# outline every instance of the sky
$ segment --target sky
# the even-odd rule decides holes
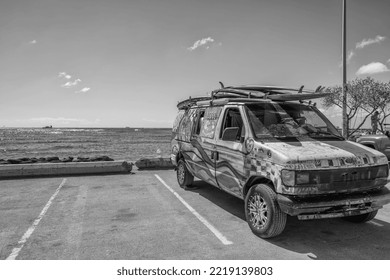
[[[342,81],[342,62],[341,33],[342,0],[195,0],[0,0],[0,127],[39,127],[50,125],[57,127],[171,127],[177,112],[176,103],[191,96],[203,95],[219,87],[219,80],[227,86],[251,84],[300,87],[315,89],[318,85],[327,86],[341,85]],[[390,81],[390,1],[376,0],[347,0],[347,19],[348,79],[370,76],[377,80]],[[326,115],[338,126],[340,121],[339,112],[327,110]]]

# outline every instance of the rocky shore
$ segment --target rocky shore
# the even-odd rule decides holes
[[[113,161],[115,160],[107,156],[87,157],[77,157],[75,158],[70,156],[65,158],[60,159],[60,158],[56,156],[52,156],[52,157],[29,158],[25,157],[26,158],[10,159],[0,159],[0,165],[13,164],[22,164],[43,163],[57,163],[78,162],[92,162],[109,161]]]

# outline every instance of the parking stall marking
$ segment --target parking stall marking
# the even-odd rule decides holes
[[[183,205],[211,231],[224,245],[229,245],[233,244],[233,242],[228,240],[223,234],[212,225],[202,216],[191,206],[176,192],[168,185],[156,174],[155,175],[155,176],[170,192],[174,194]]]
[[[56,190],[44,207],[39,215],[25,233],[19,241],[18,246],[13,249],[11,253],[7,258],[6,260],[15,260],[27,241],[30,237],[39,223],[42,219],[51,205],[53,201],[65,183],[67,179],[63,179],[61,183]]]

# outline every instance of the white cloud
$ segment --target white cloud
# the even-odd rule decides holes
[[[206,37],[208,38],[203,38],[195,42],[194,43],[191,47],[187,48],[190,51],[192,51],[202,46],[203,46],[207,49],[209,48],[210,44],[214,42],[214,39],[210,37]]]
[[[356,56],[355,55],[355,52],[352,50],[350,50],[347,55],[346,62],[348,65],[352,59],[352,57]],[[343,61],[341,60],[338,66],[339,66],[340,69],[343,65]]]
[[[380,42],[385,40],[386,38],[386,37],[378,35],[373,39],[369,38],[370,39],[364,39],[360,42],[356,43],[356,47],[357,49],[361,49],[369,45],[377,43],[381,43]]]
[[[70,75],[65,72],[60,72],[58,75],[59,79],[60,78],[70,79],[71,77],[71,75]]]
[[[72,82],[70,81],[60,86],[63,87],[68,88],[76,86],[80,81],[81,83],[81,79],[77,79]]]
[[[37,42],[38,41],[34,39],[34,40],[29,41],[29,44],[36,44]]]
[[[356,75],[365,75],[376,74],[390,71],[387,67],[387,66],[382,63],[378,62],[373,62],[366,65],[361,66],[356,73]]]
[[[78,85],[81,81],[82,80],[78,78],[73,81],[68,81],[65,83],[61,85],[61,87],[66,88],[72,88]],[[68,74],[65,72],[59,72],[58,77],[60,78],[64,78],[68,80],[71,79],[72,76]],[[89,87],[85,87],[80,90],[75,91],[75,93],[85,93],[91,90],[90,89]]]
[[[348,54],[347,59],[347,63],[351,63],[350,62],[352,58],[355,54],[354,51],[351,50]]]
[[[76,93],[85,93],[89,91],[91,89],[89,87],[85,87],[80,90],[75,92]]]

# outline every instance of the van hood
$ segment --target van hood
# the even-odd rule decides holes
[[[311,169],[335,167],[342,166],[346,167],[351,166],[365,166],[387,164],[387,159],[385,155],[377,151],[357,143],[349,141],[322,141],[313,140],[309,141],[283,141],[260,143],[255,143],[254,152],[258,158],[279,164],[291,169]]]

